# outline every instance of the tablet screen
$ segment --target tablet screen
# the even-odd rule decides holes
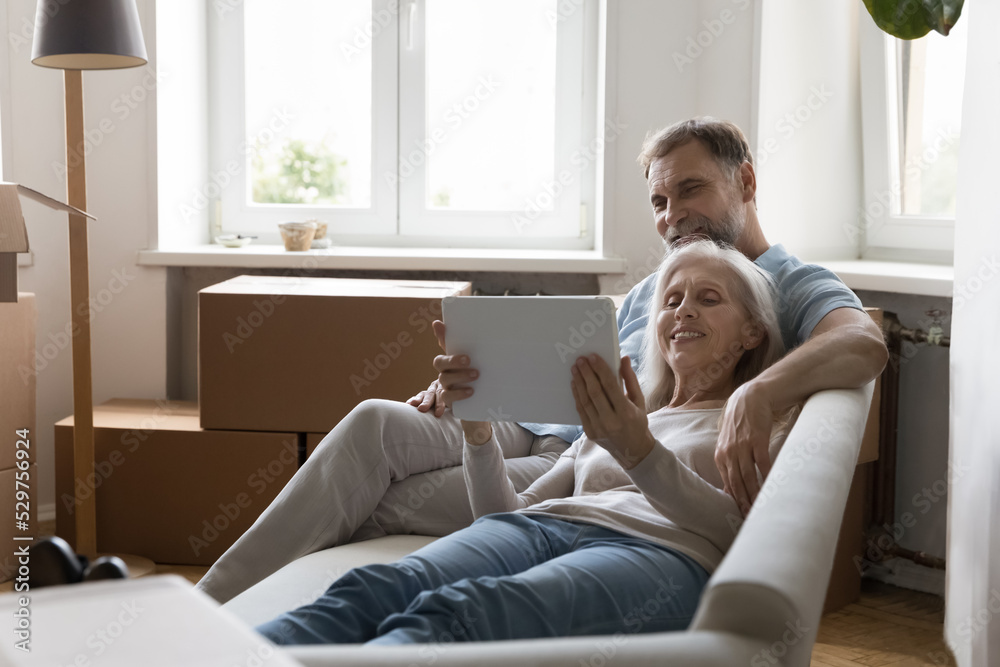
[[[532,422],[581,425],[571,390],[571,366],[579,356],[597,352],[617,374],[620,361],[614,303],[609,297],[591,296],[552,297],[507,297],[446,297],[443,302],[443,315],[446,326],[446,347],[448,354],[467,354],[480,375],[472,384],[476,392],[472,397],[453,403],[455,416],[467,420]]]

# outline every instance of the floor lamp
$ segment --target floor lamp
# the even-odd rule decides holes
[[[87,204],[84,150],[84,128],[82,70],[120,69],[141,66],[148,62],[135,0],[65,0],[57,4],[38,0],[31,60],[34,65],[64,70],[66,139],[67,149],[67,201],[73,207],[86,211]],[[94,442],[89,287],[88,232],[86,217],[69,214],[70,279],[73,332],[72,347],[74,414],[73,444],[74,478],[88,480],[94,472]],[[81,499],[79,485],[74,484],[76,499],[76,551],[92,559],[97,556],[96,518],[96,493]]]

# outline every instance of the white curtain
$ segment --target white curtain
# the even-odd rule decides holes
[[[983,667],[1000,665],[1000,386],[1000,198],[998,184],[1000,177],[1000,0],[966,1],[969,29],[967,66],[962,119],[955,249],[955,284],[952,327],[949,523],[946,601],[946,637],[961,667]]]

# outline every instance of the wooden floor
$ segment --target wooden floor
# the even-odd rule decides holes
[[[956,664],[943,639],[944,600],[937,596],[899,588],[870,579],[863,579],[860,600],[822,618],[811,662],[812,667],[847,667],[851,666],[890,667],[943,666]]]
[[[943,667],[957,664],[943,642],[944,601],[940,597],[900,588],[867,579],[863,581],[860,600],[822,618],[811,662],[812,667]],[[177,566],[157,564],[156,573],[175,573],[195,584],[208,569],[202,566]],[[39,523],[42,535],[54,534],[54,521]],[[11,591],[13,582],[0,583],[0,592]]]

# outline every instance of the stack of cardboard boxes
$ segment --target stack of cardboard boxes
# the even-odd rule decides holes
[[[56,424],[57,534],[74,543],[74,483],[82,494],[97,493],[98,551],[137,554],[161,563],[211,565],[253,522],[289,480],[312,447],[358,403],[368,398],[406,399],[435,378],[431,362],[439,350],[430,323],[439,317],[444,296],[470,293],[469,283],[361,280],[242,275],[199,292],[199,403],[161,400],[112,400],[95,408],[95,472],[92,480],[74,480],[72,469],[72,416]]]
[[[5,514],[0,519],[0,583],[17,577],[20,564],[17,553],[20,548],[30,545],[30,541],[17,539],[37,536],[37,469],[35,454],[36,383],[35,366],[35,332],[37,315],[34,294],[18,292],[16,301],[0,303],[0,413],[0,506]]]

